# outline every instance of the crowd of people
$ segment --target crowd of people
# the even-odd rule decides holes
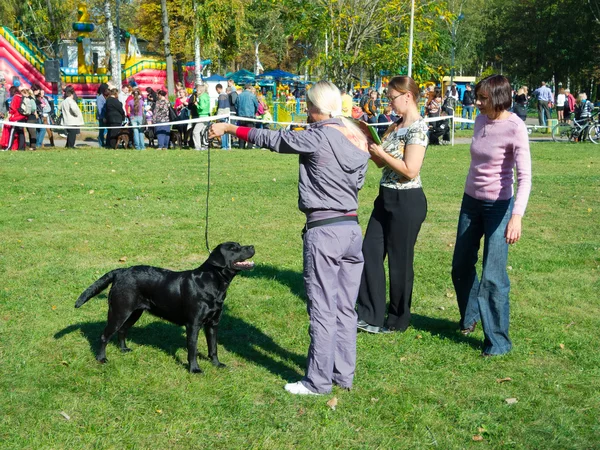
[[[206,151],[208,144],[207,131],[208,121],[170,125],[170,123],[208,117],[212,115],[238,115],[248,120],[241,121],[247,126],[268,127],[273,120],[269,107],[263,94],[250,84],[245,85],[244,89],[238,89],[233,80],[228,80],[226,89],[219,83],[216,87],[218,98],[216,108],[212,109],[206,84],[197,84],[190,93],[181,83],[177,83],[175,100],[172,105],[165,90],[156,91],[149,86],[143,92],[133,80],[118,89],[104,82],[98,88],[95,102],[99,147],[115,148],[119,145],[144,151],[147,143],[160,149],[172,148],[177,145]],[[76,140],[84,121],[74,88],[65,85],[60,106],[55,108],[53,97],[47,95],[40,85],[34,84],[29,88],[19,83],[6,90],[4,78],[0,82],[0,118],[5,118],[12,122],[52,125],[60,124],[65,126],[66,148],[75,147]],[[50,145],[54,147],[54,135],[51,128],[9,126],[5,124],[0,141],[0,147],[4,150],[35,150],[43,145],[46,134],[50,140]],[[225,139],[220,143],[223,149],[229,148],[229,141]],[[245,148],[246,143],[238,140],[239,148]],[[260,123],[252,120],[261,119]]]

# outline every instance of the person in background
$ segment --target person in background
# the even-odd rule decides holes
[[[27,116],[27,124],[38,124],[39,120],[37,110],[37,106],[34,95],[32,90],[26,88],[22,90],[23,96],[23,104],[27,104],[27,110],[29,113]],[[27,131],[29,136],[29,150],[35,151],[37,147],[37,129],[32,127],[27,127]]]
[[[301,381],[285,384],[285,391],[297,395],[317,395],[331,392],[333,383],[349,391],[352,387],[356,364],[356,313],[354,308],[363,261],[361,249],[362,233],[357,221],[358,191],[363,185],[369,157],[366,136],[349,120],[341,117],[341,97],[338,87],[327,81],[319,81],[307,92],[308,121],[311,127],[302,131],[258,129],[223,123],[212,124],[210,131],[210,137],[220,137],[225,133],[236,134],[242,139],[277,152],[299,155],[299,209],[307,215],[303,234],[304,276],[310,325],[309,331],[311,342],[309,348],[306,374]]]
[[[217,104],[217,115],[230,115],[230,108],[229,97],[227,93],[223,92],[223,87],[220,83],[216,85],[216,90],[218,95]],[[226,150],[229,149],[229,134],[224,134],[221,139],[221,148]],[[223,119],[219,122],[227,122],[227,119]]]
[[[475,123],[473,139],[470,147],[471,159],[459,216],[456,241],[452,263],[452,280],[455,288],[460,314],[460,325],[462,335],[467,335],[474,331],[477,322],[481,321],[484,334],[484,344],[482,356],[502,355],[510,351],[513,346],[509,336],[509,300],[510,282],[507,271],[508,246],[520,240],[522,232],[521,221],[525,211],[531,189],[531,161],[528,135],[525,123],[509,110],[512,101],[510,81],[502,75],[492,75],[480,81],[475,87],[476,105],[480,112]],[[482,236],[484,240],[482,272],[480,280],[477,275],[476,268]],[[518,188],[513,200],[513,171],[516,166]]]
[[[369,94],[369,97],[366,103],[364,104],[363,109],[367,116],[367,121],[371,124],[377,123],[378,118],[379,114],[379,109],[377,105],[378,98],[378,94],[376,90],[372,90]]]
[[[191,94],[188,98],[188,106],[189,114],[191,119],[195,119],[199,118],[198,111],[198,85],[196,85]],[[195,147],[194,142],[194,137],[193,132],[198,123],[197,122],[191,123],[187,125],[184,141],[189,148]]]
[[[123,109],[123,113],[127,114],[126,110],[126,106],[129,99],[130,99],[131,93],[131,89],[129,85],[125,83],[122,87],[121,92],[118,92],[117,98],[121,104]]]
[[[42,87],[38,84],[32,85],[32,90],[35,96],[38,116],[38,123],[47,125],[50,124],[50,116],[55,108],[52,100],[45,96],[45,93]],[[51,146],[54,147],[53,133],[51,129],[41,128],[36,129],[36,139],[38,147],[42,148],[45,135],[47,131]]]
[[[23,115],[20,110],[24,97],[23,93],[26,89],[23,85],[19,85],[11,97],[9,105],[9,121],[14,122],[27,122],[28,116]],[[11,136],[8,148],[10,149],[13,144],[13,140],[17,142],[17,150],[25,151],[26,147],[25,134],[25,129],[22,127],[13,126],[11,129]]]
[[[237,96],[237,113],[238,117],[250,118],[254,119],[258,110],[258,101],[256,97],[252,92],[252,84],[247,83],[243,92]],[[255,122],[247,121],[240,121],[239,124],[241,126],[253,128],[255,127]],[[239,148],[243,149],[251,147],[251,145],[243,139],[239,141]]]
[[[465,119],[472,120],[473,118],[474,105],[475,101],[471,86],[470,84],[466,84],[462,100],[462,118]],[[460,129],[471,129],[471,123],[461,122]]]
[[[198,98],[196,106],[199,118],[205,118],[210,116],[210,99],[206,85],[197,85],[197,92]],[[193,137],[195,150],[208,150],[207,132],[208,122],[204,121],[205,122],[198,122],[194,128]]]
[[[527,117],[528,92],[528,86],[522,86],[517,92],[516,97],[515,95],[513,110],[515,114],[525,122]]]
[[[587,95],[584,91],[578,95],[577,101],[575,107],[575,120],[582,123],[591,121],[592,114],[593,110],[593,106],[592,102],[587,99]],[[585,139],[585,133],[582,137],[582,139]]]
[[[563,115],[565,122],[570,123],[572,115],[575,109],[576,101],[573,95],[571,94],[570,89],[566,88],[565,91],[565,101]]]
[[[147,87],[146,90],[147,94],[146,98],[148,103],[153,111],[154,111],[154,107],[156,102],[158,99],[157,94],[151,87]]]
[[[538,102],[538,120],[540,126],[547,126],[547,121],[551,118],[551,114],[550,109],[554,100],[554,97],[551,90],[546,86],[546,82],[542,81],[540,87],[533,91],[533,95],[537,98]]]
[[[229,97],[230,111],[232,115],[237,115],[237,108],[238,92],[237,94],[235,83],[233,79],[229,79],[227,82],[228,86],[226,91]]]
[[[119,99],[119,92],[116,88],[111,90],[110,91],[110,96],[106,99],[105,110],[105,123],[107,127],[109,127],[106,140],[108,148],[116,148],[118,136],[120,132],[120,128],[123,124],[126,118],[124,105],[122,105]]]
[[[74,98],[75,94],[74,88],[69,85],[64,88],[64,99],[60,107],[63,120],[63,125],[76,127],[83,126],[84,124],[83,116]],[[67,134],[66,148],[75,148],[76,136],[80,132],[78,128],[70,128],[66,129]]]
[[[177,97],[174,104],[174,109],[177,115],[177,120],[183,121],[187,121],[190,117],[190,109],[188,108],[189,104],[187,96],[187,92],[185,88],[181,87],[177,91]],[[181,141],[184,145],[188,142],[185,141],[186,132],[188,127],[187,123],[183,124],[174,126],[179,132],[181,137]],[[196,89],[199,87],[197,85]]]
[[[440,117],[441,106],[442,104],[441,91],[439,88],[435,88],[434,90],[429,93],[429,98],[426,103],[426,115],[429,117]]]
[[[405,76],[396,76],[389,81],[387,93],[389,104],[402,119],[389,127],[381,145],[371,144],[369,150],[376,165],[383,168],[379,190],[364,238],[363,249],[365,265],[362,275],[357,304],[358,319],[357,328],[371,333],[404,332],[410,324],[414,276],[414,249],[419,231],[427,213],[427,201],[422,187],[420,172],[428,143],[428,125],[420,115],[418,104],[420,92],[418,86],[412,78]],[[390,296],[389,308],[386,321],[386,278],[384,264],[386,256],[388,260]]]
[[[140,91],[137,87],[133,89],[131,100],[129,100],[126,108],[129,113],[129,120],[131,125],[134,126],[133,131],[134,146],[136,150],[145,150],[145,144],[144,135],[140,128],[144,122],[144,100]]]
[[[349,92],[345,89],[341,89],[342,107],[342,115],[345,117],[351,118],[352,116],[353,99],[352,98],[348,93]]]
[[[383,113],[379,115],[378,119],[378,123],[381,124],[389,123],[394,121],[392,117],[392,112],[393,108],[388,104],[384,109]],[[389,126],[378,126],[377,129],[379,137],[382,138],[387,130]]]
[[[6,100],[7,98],[8,93],[5,84],[5,80],[4,75],[0,75],[0,119],[5,117],[7,112]]]
[[[566,99],[565,90],[564,88],[560,88],[559,93],[556,97],[556,106],[558,122],[563,124],[564,120],[564,108]]]
[[[273,120],[268,104],[265,103],[264,108],[264,112],[262,116],[260,118],[268,123],[263,123],[263,124],[262,128],[269,129],[270,129],[271,125],[267,122],[272,122]]]
[[[99,125],[98,136],[98,143],[100,147],[106,147],[106,138],[107,130],[104,128],[102,128],[104,124],[104,108],[106,103],[106,99],[108,95],[108,86],[106,83],[102,83],[99,87],[97,91],[96,102],[96,117]]]
[[[154,123],[158,124],[167,123],[169,122],[169,103],[166,97],[167,93],[163,90],[158,90],[157,95],[158,100],[155,105],[154,114]],[[155,132],[158,142],[158,150],[167,150],[169,146],[171,125],[157,125],[155,128]]]

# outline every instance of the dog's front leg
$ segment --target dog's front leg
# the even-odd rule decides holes
[[[208,356],[212,364],[219,368],[223,368],[227,366],[220,362],[218,358],[217,351],[217,335],[218,325],[210,325],[208,324],[204,326],[204,332],[207,340]]]
[[[197,360],[197,343],[199,331],[199,327],[196,323],[191,325],[186,325],[187,343],[188,356],[189,370],[190,373],[202,373],[202,370],[199,368]]]

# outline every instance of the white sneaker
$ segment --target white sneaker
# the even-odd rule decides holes
[[[303,383],[299,381],[295,383],[289,383],[285,385],[285,390],[295,395],[321,395],[321,394],[314,392],[310,390],[302,384]]]

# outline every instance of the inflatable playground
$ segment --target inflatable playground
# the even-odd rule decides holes
[[[0,77],[9,85],[13,84],[13,79],[28,85],[36,83],[43,87],[46,92],[56,95],[61,91],[61,86],[72,85],[79,98],[91,98],[96,96],[97,90],[101,83],[107,83],[110,78],[108,74],[108,58],[104,58],[105,66],[95,67],[92,56],[92,42],[89,36],[95,30],[95,25],[89,21],[86,5],[80,4],[78,10],[78,21],[73,23],[73,29],[77,34],[76,42],[77,48],[77,58],[76,67],[68,67],[63,60],[53,60],[23,33],[15,32],[4,26],[0,27]],[[150,87],[156,90],[166,86],[166,63],[143,54],[139,50],[136,37],[132,32],[125,33],[125,49],[121,51],[122,81],[135,81],[139,86]],[[175,73],[175,82],[180,81],[186,85],[193,83],[194,65],[188,64],[185,68],[184,80],[179,80]],[[51,74],[53,67],[56,73]],[[204,65],[211,61],[203,61]]]

